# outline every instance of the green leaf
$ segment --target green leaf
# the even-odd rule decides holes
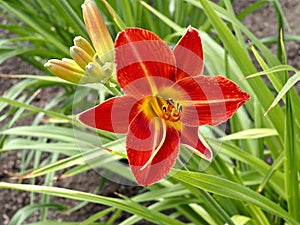
[[[285,151],[282,151],[281,153],[273,163],[271,166],[269,171],[264,178],[257,189],[257,192],[260,193],[261,193],[264,188],[265,187],[267,183],[275,172],[280,168],[285,160]]]
[[[118,27],[120,30],[124,30],[127,26],[126,25],[115,11],[106,0],[102,0],[102,2],[105,6],[109,12],[113,19],[115,23]]]
[[[278,39],[278,35],[274,36],[267,37],[260,39],[261,42],[266,45],[271,44],[272,44],[276,43]],[[298,35],[292,35],[286,34],[285,37],[285,41],[300,41],[300,36]]]
[[[54,76],[39,75],[21,74],[14,75],[10,74],[0,74],[0,77],[16,79],[33,79],[45,81],[49,83],[58,83],[63,84],[76,85],[73,83],[71,83],[58,77]]]
[[[97,220],[106,215],[116,209],[112,208],[109,208],[104,210],[103,210],[91,216],[87,219],[84,221],[79,224],[81,225],[90,225]]]
[[[18,56],[22,54],[28,53],[32,51],[32,49],[15,48],[2,48],[4,47],[0,48],[0,64],[1,64],[6,60],[12,57]]]
[[[231,140],[248,139],[254,139],[261,138],[265,137],[278,135],[277,131],[275,129],[261,128],[257,128],[255,129],[251,129],[245,130],[228,135],[224,136],[225,137],[220,138],[220,140],[225,141]]]
[[[269,0],[259,0],[261,1],[256,1],[251,4],[244,9],[242,9],[242,10],[237,16],[238,19],[242,21],[243,19],[252,13],[261,8],[267,3],[271,1]]]
[[[184,30],[185,29],[181,27],[174,22],[170,19],[161,13],[151,6],[145,2],[144,1],[140,1],[141,4],[155,15],[169,26],[175,30],[175,31],[179,31],[183,32]]]
[[[249,75],[244,78],[243,79],[243,80],[246,79],[252,78],[258,76],[265,75],[265,74],[269,75],[267,74],[272,73],[283,71],[292,71],[297,72],[298,70],[292,66],[286,65],[277,65],[279,66],[275,66],[269,69],[259,72]]]
[[[66,116],[62,114],[52,111],[39,108],[38,107],[13,100],[5,97],[0,96],[0,101],[4,102],[15,107],[22,108],[29,110],[36,113],[41,113],[39,112],[45,113],[45,114],[54,118],[60,119],[73,123],[74,121],[72,117]]]
[[[70,26],[72,26],[72,29],[74,29],[74,33],[77,35],[84,36],[82,37],[88,38],[85,25],[82,20],[76,13],[68,2],[68,1],[51,0],[47,2],[49,8],[53,6],[55,7],[55,9],[59,11],[61,16],[65,19]]]
[[[283,88],[286,93],[286,103],[285,126],[285,134],[284,138],[285,146],[285,157],[286,159],[284,168],[285,170],[285,183],[287,199],[288,209],[290,214],[295,220],[300,221],[300,209],[299,211],[300,205],[299,182],[297,166],[298,164],[298,147],[296,143],[296,120],[294,110],[294,105],[292,99],[292,90],[288,87],[285,89]],[[283,37],[283,30],[280,34],[280,43],[282,55],[283,63],[287,65],[287,61]],[[289,73],[285,72],[285,79],[288,80],[288,74]],[[286,84],[292,85],[294,81],[288,82],[287,80]],[[299,80],[299,78],[295,75],[293,80]],[[300,71],[298,75],[300,77]],[[276,1],[278,4],[280,3]]]
[[[216,140],[210,140],[208,144],[214,148],[212,149],[216,149],[220,148],[221,150],[219,154],[224,154],[238,161],[240,161],[254,168],[260,173],[265,176],[266,175],[267,175],[270,169],[270,166],[262,160],[244,151],[241,151],[241,149],[235,146],[222,141]],[[282,184],[284,183],[284,178],[283,173],[277,170],[273,175],[271,179],[270,180],[270,184],[275,191],[281,198],[286,199],[286,195],[285,188]]]
[[[78,153],[78,145],[75,143],[42,143],[28,139],[14,138],[6,141],[0,151],[1,152],[16,150],[21,150],[19,149],[26,150],[38,151],[42,152],[57,153],[63,154],[69,156],[71,156]],[[83,148],[83,146],[80,147]],[[87,147],[86,150],[88,149]]]
[[[250,218],[245,216],[239,215],[235,215],[232,217],[232,221],[233,220],[235,224],[242,225],[243,225],[250,221],[252,219]]]
[[[96,147],[99,143],[99,136],[71,128],[54,126],[46,125],[40,125],[38,126],[24,126],[16,127],[2,131],[0,131],[1,134],[14,135],[22,135],[26,134],[26,136],[33,137],[41,137],[50,139],[54,140],[58,140],[63,142],[67,142],[81,144],[85,146]],[[76,137],[80,137],[81,138],[76,138]]]
[[[66,222],[54,221],[46,220],[48,221],[43,221],[34,223],[26,224],[27,225],[81,225],[81,222]],[[91,223],[88,225],[106,225],[106,223]]]
[[[34,204],[32,205],[28,205],[18,210],[11,219],[8,225],[21,225],[30,215],[39,210],[43,208],[51,208],[57,210],[65,210],[66,208],[67,207],[57,204]]]
[[[264,71],[268,71],[269,69],[268,65],[267,64],[262,57],[258,52],[254,46],[252,44],[250,47],[256,59]],[[274,75],[273,72],[269,72],[267,75],[273,85],[278,92],[282,86],[280,79],[280,77]],[[283,65],[279,65],[277,66],[281,66]],[[285,71],[284,69],[283,71]]]
[[[236,40],[235,36],[233,35],[231,31],[228,27],[221,19],[217,14],[217,13],[223,16],[224,18],[233,22],[244,32],[247,32],[247,36],[251,36],[251,40],[255,41],[255,44],[260,46],[273,61],[275,60],[273,54],[267,50],[261,44],[254,35],[249,32],[246,27],[235,18],[233,17],[223,9],[215,4],[206,0],[201,0],[197,1],[193,0],[185,0],[192,4],[203,9],[211,23],[215,29],[219,37],[222,41],[226,49],[231,56],[235,61],[240,68],[243,74],[252,74],[256,72],[256,70],[252,62],[240,44]],[[267,106],[273,100],[273,96],[271,92],[267,87],[264,82],[260,79],[254,79],[248,81],[260,104],[265,111]],[[275,111],[269,115],[271,121],[273,125],[277,130],[278,133],[283,141],[284,128],[282,123],[278,123],[278,121],[283,121],[284,116],[283,113],[279,107],[276,107]]]
[[[38,193],[44,194],[48,194],[54,196],[72,199],[82,201],[87,201],[92,203],[101,204],[117,208],[123,210],[132,214],[135,214],[154,223],[160,222],[165,224],[180,225],[184,225],[184,223],[170,217],[159,212],[155,210],[150,211],[145,209],[146,207],[139,204],[135,205],[136,204],[131,204],[125,200],[97,195],[89,193],[61,188],[53,187],[48,187],[36,185],[18,184],[13,184],[4,182],[0,182],[0,188],[20,190]]]
[[[38,20],[33,20],[29,15],[25,14],[25,12],[19,9],[15,8],[7,2],[2,0],[0,0],[1,5],[8,9],[8,10],[16,16],[21,20],[40,34],[47,40],[50,42],[60,50],[64,53],[68,55],[69,53],[69,51],[67,47],[66,47],[62,44],[56,39],[54,37],[52,33],[51,35],[50,29],[48,30],[44,27],[42,25]]]
[[[180,170],[174,170],[173,168],[174,173],[173,174],[173,178],[177,179],[178,181],[186,183],[200,189],[203,189],[207,191],[212,193],[230,198],[239,200],[251,203],[261,208],[266,211],[278,216],[295,225],[300,224],[296,221],[282,208],[278,204],[273,202],[267,198],[248,188],[240,184],[232,182],[217,176],[209,175],[201,173],[191,172]]]
[[[286,83],[280,91],[270,106],[267,110],[265,114],[265,117],[269,112],[269,111],[275,107],[278,103],[286,94],[300,79],[300,72],[298,72],[291,77],[290,77]]]

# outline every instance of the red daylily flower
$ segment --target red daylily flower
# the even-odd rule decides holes
[[[100,129],[116,133],[126,134],[126,148],[129,164],[138,184],[148,186],[158,181],[167,175],[174,164],[179,153],[180,143],[195,153],[208,161],[212,160],[213,155],[210,149],[198,132],[198,127],[202,125],[217,125],[231,117],[243,103],[249,99],[249,95],[241,90],[235,83],[221,76],[201,76],[203,69],[203,53],[201,40],[197,30],[189,27],[186,33],[172,51],[158,36],[151,32],[140,28],[128,28],[118,34],[115,44],[115,60],[117,67],[117,75],[118,83],[126,95],[108,99],[99,105],[80,114],[78,119],[85,124]]]

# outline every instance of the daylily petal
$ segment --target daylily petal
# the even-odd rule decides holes
[[[144,186],[148,186],[162,179],[168,173],[175,162],[179,152],[179,133],[175,127],[166,125],[164,120],[157,117],[149,118],[142,110],[131,122],[129,131],[127,135],[126,146],[129,163],[132,171],[138,183]]]
[[[85,0],[84,4],[82,5],[84,21],[89,35],[99,57],[105,57],[101,60],[106,61],[112,61],[113,57],[113,41],[106,26],[101,14],[96,5],[92,0]]]
[[[159,88],[165,85],[165,83],[160,81],[158,83],[155,77],[163,78],[166,80],[173,80],[176,72],[175,59],[173,53],[168,46],[155,34],[149,31],[138,28],[128,28],[118,34],[115,44],[115,59],[117,66],[117,77],[119,85],[121,86],[126,94],[137,96],[146,95],[155,95],[158,91]],[[144,82],[133,82],[142,78]]]
[[[183,124],[182,129],[180,139],[181,144],[186,147],[190,150],[195,154],[209,161],[213,160],[212,159],[212,152],[210,148],[204,139],[200,135],[198,131],[198,127],[192,127],[184,126]]]
[[[233,82],[222,76],[196,76],[194,77],[188,77],[181,80],[173,87],[178,90],[178,95],[176,100],[179,101],[183,108],[181,118],[181,122],[189,126],[212,125],[216,125],[229,119],[238,109],[238,108],[251,97],[246,93],[241,91],[239,87]]]
[[[195,28],[189,27],[186,32],[185,34],[179,41],[175,47],[173,51],[176,58],[177,71],[176,78],[177,81],[185,77],[192,76],[201,75],[203,71],[203,52],[201,39],[198,32]]]
[[[78,120],[84,124],[95,128],[104,130],[116,133],[127,133],[131,118],[130,117],[130,112],[135,113],[139,112],[133,112],[133,107],[137,101],[135,98],[126,95],[123,96],[111,98],[93,108],[87,110],[78,115]]]

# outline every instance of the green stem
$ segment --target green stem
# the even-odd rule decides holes
[[[104,86],[115,96],[120,96],[121,94],[121,92],[116,88],[118,84],[115,80],[111,79],[105,83]]]

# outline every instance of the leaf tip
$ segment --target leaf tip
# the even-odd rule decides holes
[[[268,116],[267,115],[271,109],[271,107],[267,109],[267,110],[264,114],[264,116]]]

